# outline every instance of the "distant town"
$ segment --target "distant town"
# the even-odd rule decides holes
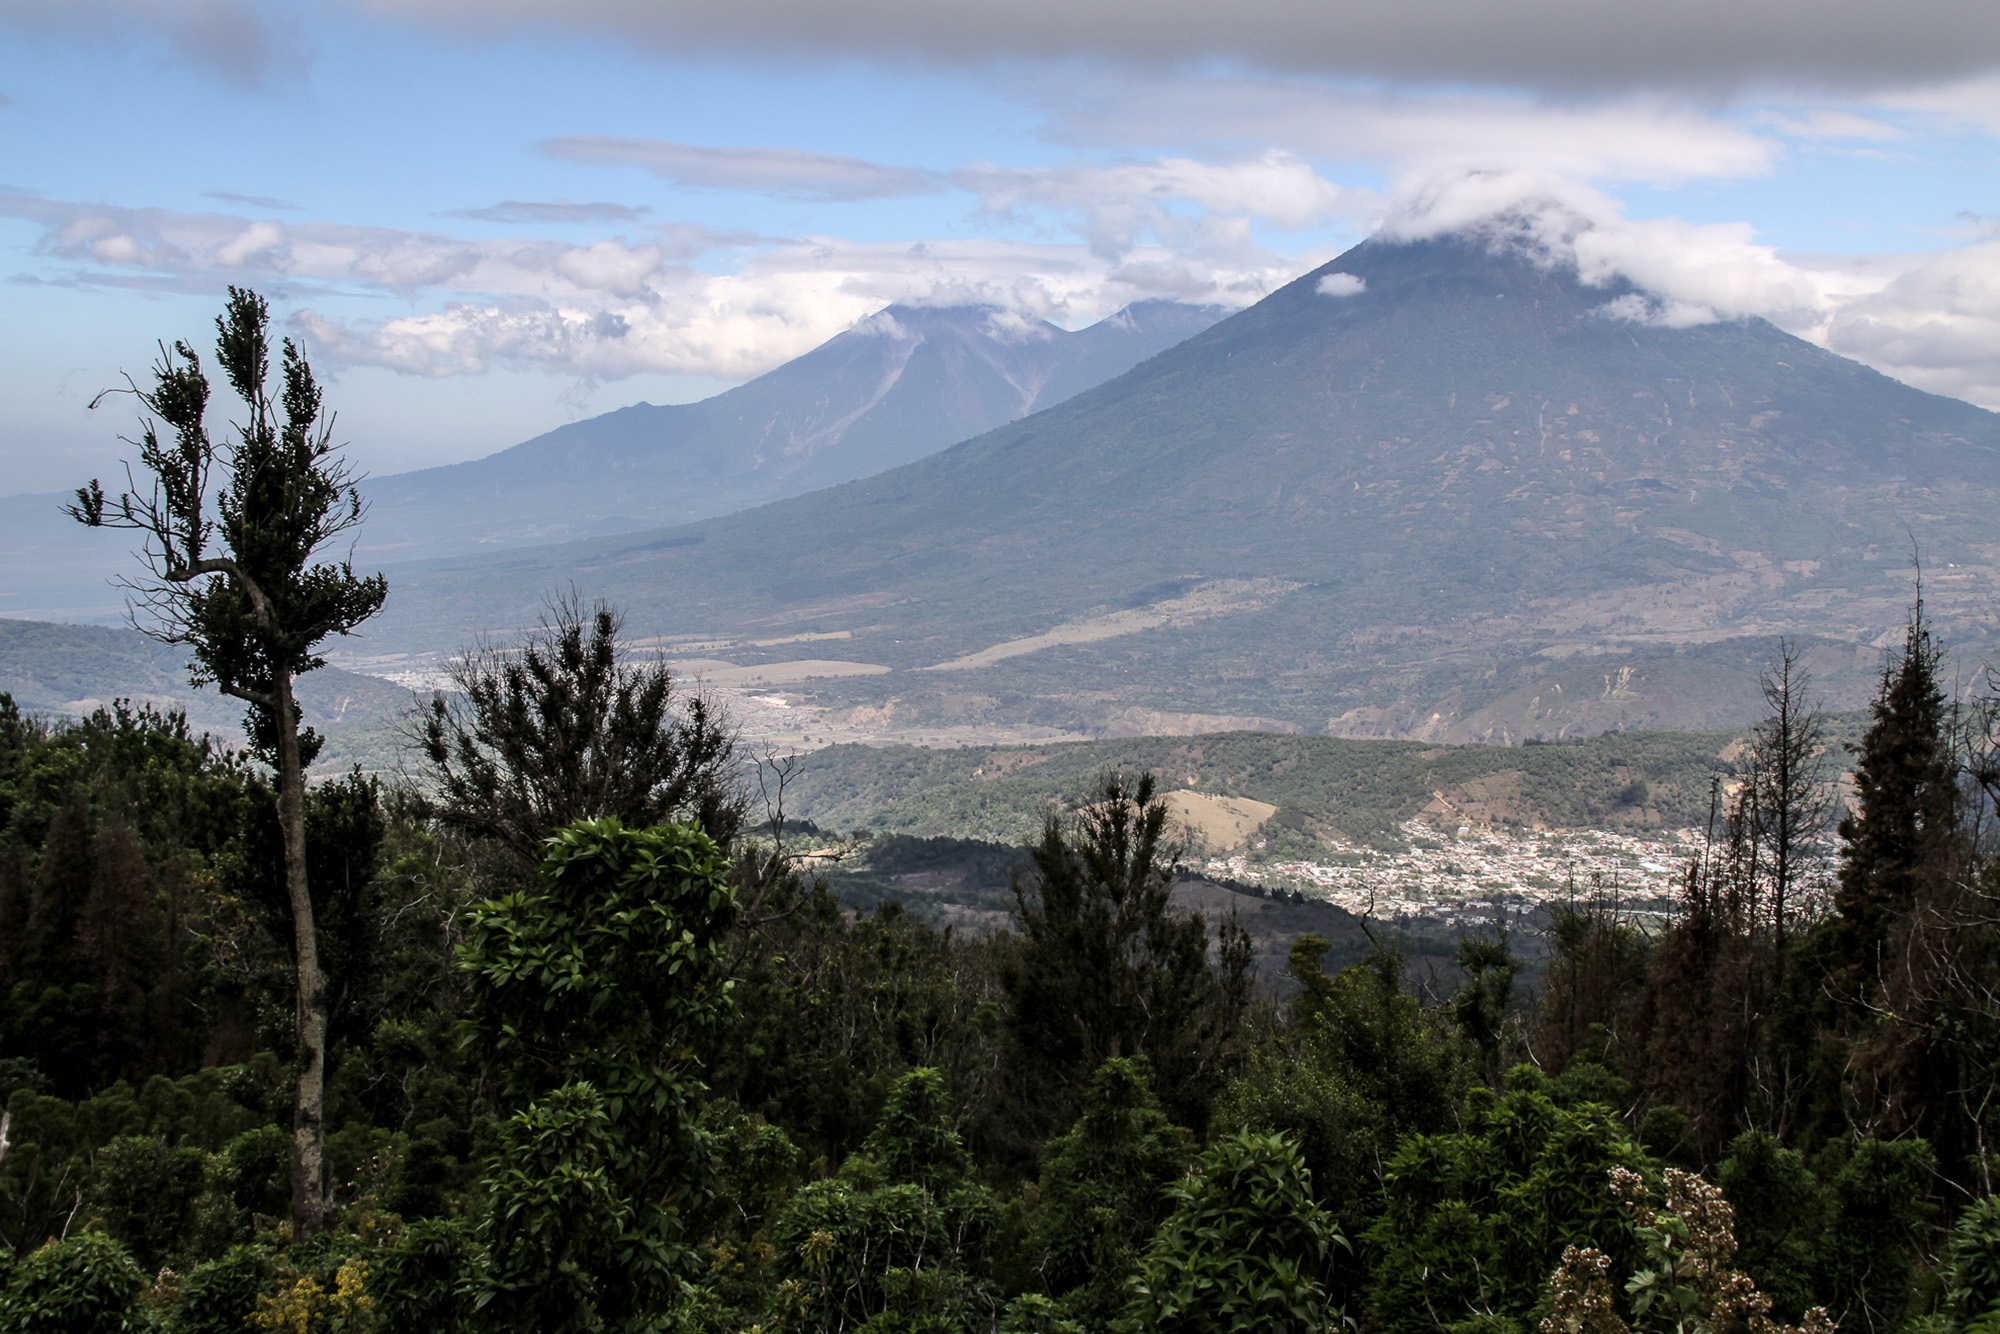
[[[1703,834],[1691,828],[1642,838],[1606,830],[1578,829],[1517,832],[1464,825],[1441,829],[1420,819],[1402,823],[1398,832],[1408,845],[1402,852],[1335,843],[1330,860],[1261,860],[1257,844],[1200,863],[1208,876],[1328,901],[1351,912],[1385,918],[1417,917],[1440,923],[1481,924],[1527,913],[1554,903],[1578,899],[1615,902],[1622,911],[1642,915],[1663,914],[1670,906],[1689,859],[1703,847]]]

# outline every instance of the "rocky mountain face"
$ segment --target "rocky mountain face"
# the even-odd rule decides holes
[[[1991,518],[2000,499],[2000,416],[1908,387],[1754,320],[1672,328],[1647,321],[1644,293],[1591,286],[1506,242],[1470,237],[1412,244],[1371,241],[1131,371],[1048,410],[879,476],[732,516],[645,534],[397,570],[380,644],[415,650],[530,622],[545,591],[568,581],[628,607],[636,632],[702,640],[707,669],[794,688],[831,705],[926,720],[1025,718],[1105,732],[1130,715],[1261,720],[1311,731],[1498,740],[1645,725],[1730,725],[1754,709],[1754,668],[1779,634],[1803,637],[1837,704],[1863,696],[1911,598],[1911,551],[1923,553],[1927,606],[1946,635],[1977,655],[1989,637],[2000,547]]]
[[[701,402],[666,407],[642,403],[566,426],[484,459],[371,480],[366,486],[372,509],[360,552],[370,560],[446,554],[642,529],[718,515],[887,470],[1042,409],[1113,377],[1213,323],[1223,311],[1166,302],[1144,302],[1075,333],[988,307],[890,307],[807,354],[741,386]]]

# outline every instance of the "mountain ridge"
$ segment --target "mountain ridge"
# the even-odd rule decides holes
[[[395,558],[618,532],[705,518],[883,471],[1072,396],[1162,350],[1221,317],[1217,309],[1157,301],[1138,303],[1074,333],[989,306],[890,306],[802,356],[733,389],[693,404],[637,404],[564,426],[484,458],[373,479],[365,485],[372,515],[358,549],[365,559]]]

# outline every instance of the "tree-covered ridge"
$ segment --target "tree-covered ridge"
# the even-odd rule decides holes
[[[1248,732],[954,750],[895,747],[832,746],[805,756],[787,793],[790,810],[824,827],[1019,842],[1039,827],[1048,803],[1108,767],[1155,773],[1163,786],[1258,800],[1280,807],[1281,821],[1349,842],[1393,837],[1397,826],[1431,808],[1474,811],[1482,821],[1563,828],[1679,829],[1707,823],[1711,778],[1740,751],[1749,729],[1726,732],[1613,732],[1577,741],[1510,747],[1416,743]]]

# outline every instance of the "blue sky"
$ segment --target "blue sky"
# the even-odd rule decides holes
[[[1381,227],[1413,236],[1506,218],[1541,237],[1553,259],[1636,280],[1659,299],[1638,317],[1680,322],[1758,315],[1925,387],[2000,407],[2000,24],[1985,6],[1942,1],[1868,15],[1839,0],[1624,5],[1597,0],[1416,0],[1395,9],[1336,0],[1014,0],[693,3],[689,0],[399,0],[276,6],[245,0],[0,0],[0,494],[61,488],[112,465],[130,414],[88,400],[149,363],[155,338],[202,337],[229,282],[264,290],[324,377],[356,461],[376,474],[485,454],[570,419],[635,401],[697,398],[779,363],[892,300],[991,301],[1076,326],[1146,297],[1244,304]]]

